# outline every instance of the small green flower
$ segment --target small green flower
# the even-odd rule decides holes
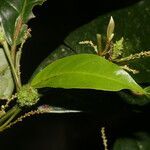
[[[22,87],[18,93],[17,94],[17,99],[18,97],[17,101],[21,107],[27,106],[31,106],[37,103],[39,99],[39,95],[37,89],[35,89],[28,84],[23,86]]]
[[[123,45],[123,41],[124,41],[123,37],[118,41],[116,41],[113,45],[113,50],[112,59],[115,59],[122,55]]]

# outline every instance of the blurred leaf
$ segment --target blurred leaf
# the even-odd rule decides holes
[[[129,93],[122,91],[120,91],[119,94],[123,100],[124,100],[128,103],[134,105],[142,105],[140,106],[148,104],[150,101],[150,97],[149,97],[146,95],[140,96]]]
[[[42,105],[38,107],[38,111],[44,113],[79,113],[83,111],[77,110],[71,110],[60,107],[56,107],[47,105]]]
[[[140,133],[137,133],[129,137],[126,137],[117,139],[113,147],[113,150],[149,150],[150,146],[150,135],[146,133],[142,132],[138,132]]]
[[[150,93],[150,86],[149,86],[144,89],[149,95]]]
[[[148,104],[150,101],[150,86],[147,87],[143,89],[145,90],[146,94],[142,96],[140,96],[133,94],[127,92],[121,91],[118,93],[121,97],[121,98],[127,102],[128,103],[134,105],[142,105],[140,106]]]
[[[111,91],[118,91],[124,89],[129,89],[134,92],[137,93],[143,94],[144,90],[137,84],[136,83],[129,74],[118,66],[114,64],[99,56],[91,54],[79,54],[77,55],[69,56],[55,61],[49,65],[44,69],[37,74],[32,80],[30,85],[36,88],[52,87],[59,88],[74,88],[89,89],[93,89]]]
[[[17,26],[21,26],[17,28],[21,28],[16,32],[19,32],[19,35],[18,35],[20,39],[18,39],[18,41],[19,43],[22,37],[23,37],[24,33],[27,28],[27,27],[26,23],[32,18],[34,17],[32,10],[35,5],[39,5],[43,3],[46,0],[0,0],[0,20],[1,24],[4,29],[4,30],[6,37],[7,40],[10,45],[12,45],[14,41],[14,38]]]
[[[7,59],[3,50],[4,49],[0,49],[0,99],[8,99],[11,95],[13,91],[14,87],[13,77],[12,77],[10,69],[8,64]]]

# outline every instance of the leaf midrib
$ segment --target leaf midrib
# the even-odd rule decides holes
[[[12,4],[8,1],[6,0],[5,2],[10,6],[18,13],[19,13],[18,9]]]
[[[101,78],[108,79],[106,80],[111,80],[117,83],[118,83],[123,86],[126,86],[127,89],[129,89],[133,90],[133,87],[132,89],[133,86],[128,86],[127,85],[122,83],[123,82],[117,82],[119,81],[112,79],[114,78],[109,78],[105,76],[101,75],[94,75],[91,73],[80,72],[74,71],[76,72],[66,72],[62,73],[52,74],[48,77],[50,78],[44,78],[44,80],[40,80],[40,82],[35,83],[38,84],[41,82],[43,82],[50,79],[51,78],[58,76],[60,76],[66,74],[80,74],[89,75],[94,77],[95,76]],[[131,82],[135,84],[133,85],[136,85],[137,88],[137,85],[133,82]]]
[[[23,6],[21,12],[22,17],[23,16],[25,11],[25,8],[27,4],[27,0],[24,0]]]

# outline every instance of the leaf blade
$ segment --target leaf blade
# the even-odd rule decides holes
[[[128,73],[123,70],[118,66],[110,62],[103,58],[96,55],[90,54],[79,54],[63,58],[53,62],[40,72],[32,79],[31,84],[33,87],[38,88],[46,87],[65,88],[74,88],[89,89],[93,89],[111,91],[119,91],[123,89],[129,89],[134,91],[135,92],[143,93],[144,91],[131,77]]]
[[[18,42],[20,41],[23,36],[23,34],[25,31],[27,27],[26,23],[32,18],[34,17],[33,13],[32,12],[32,8],[36,5],[40,5],[46,0],[14,0],[16,1],[8,0],[0,0],[0,21],[5,33],[7,41],[11,46],[13,43],[15,31],[16,26],[19,19],[21,16],[21,28],[20,30]]]

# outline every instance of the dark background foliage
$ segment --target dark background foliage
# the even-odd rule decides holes
[[[124,134],[140,128],[146,128],[149,126],[139,122],[145,122],[143,113],[138,114],[131,112],[131,107],[130,107],[119,99],[114,93],[103,93],[101,102],[97,101],[98,97],[98,91],[86,90],[70,90],[52,89],[48,95],[43,98],[43,102],[56,105],[60,103],[61,100],[61,106],[67,106],[73,108],[83,109],[89,112],[88,113],[76,114],[54,115],[56,114],[31,117],[18,125],[8,130],[0,135],[0,148],[6,150],[8,149],[21,150],[80,150],[89,149],[94,150],[103,148],[100,135],[100,129],[103,125],[107,127],[107,133],[110,145],[114,142],[115,138],[121,134]],[[34,9],[34,13],[37,17],[33,20],[29,22],[29,25],[32,29],[32,38],[26,43],[23,54],[22,61],[22,66],[23,82],[26,83],[36,67],[45,57],[62,43],[64,38],[72,31],[78,27],[90,21],[96,17],[107,12],[122,8],[137,2],[137,0],[107,0],[103,1],[99,0],[86,1],[82,0],[68,0],[58,1],[60,0],[53,1],[49,0],[41,7],[37,7]],[[108,100],[106,104],[105,100],[106,95]],[[135,127],[136,123],[139,125]],[[100,104],[102,107],[99,108]]]
[[[120,9],[129,5],[133,4],[139,0],[136,0],[97,0],[90,1],[82,0],[72,0],[54,1],[48,0],[41,8],[40,6],[35,8],[34,11],[35,16],[36,14],[36,19],[29,21],[29,25],[32,29],[32,39],[29,40],[24,51],[23,60],[23,70],[24,78],[24,82],[26,82],[29,77],[40,62],[56,48],[61,44],[62,44],[64,39],[70,32],[74,30],[78,27],[90,21],[100,15],[114,10],[116,9]],[[29,64],[31,65],[27,65],[27,63]]]

